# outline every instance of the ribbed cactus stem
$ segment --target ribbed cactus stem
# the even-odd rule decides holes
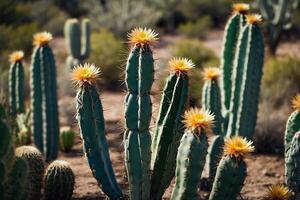
[[[218,135],[214,137],[210,146],[209,146],[207,159],[208,167],[208,173],[209,181],[213,182],[217,169],[218,166],[223,154],[224,141],[224,137],[222,135]]]
[[[75,181],[75,177],[69,163],[65,161],[57,160],[56,160],[49,165],[45,173],[44,182],[44,191],[45,199],[48,200],[58,200],[56,199],[65,200],[71,200],[74,188]]]

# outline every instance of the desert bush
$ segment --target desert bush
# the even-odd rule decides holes
[[[90,57],[89,62],[95,63],[96,65],[101,67],[101,85],[108,89],[115,89],[120,88],[121,82],[120,83],[121,77],[121,67],[125,60],[125,55],[121,55],[125,52],[125,46],[122,40],[118,38],[112,33],[105,29],[103,29],[99,32],[93,33],[91,39],[92,48],[92,52]]]
[[[179,26],[179,32],[189,37],[196,38],[205,38],[209,30],[212,26],[212,21],[210,16],[205,16],[196,20],[195,22],[191,21],[186,23]]]

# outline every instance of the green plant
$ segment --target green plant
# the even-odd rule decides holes
[[[102,77],[100,81],[101,85],[106,88],[111,89],[119,89],[117,86],[121,85],[122,70],[121,67],[123,63],[124,58],[122,54],[126,51],[126,49],[122,40],[118,38],[111,32],[105,29],[101,29],[101,31],[93,33],[91,36],[91,49],[92,49],[90,58],[89,62],[97,64],[101,67],[101,71]]]
[[[29,200],[39,200],[41,197],[41,191],[44,172],[44,163],[42,155],[39,150],[34,147],[30,146],[22,146],[17,148],[16,147],[15,154],[16,158],[21,158],[25,160],[28,165],[28,172],[26,188],[28,195],[26,199]]]
[[[104,192],[110,199],[120,199],[123,195],[121,189],[117,183],[110,159],[107,141],[105,135],[105,125],[102,105],[97,91],[95,86],[100,70],[93,65],[84,64],[86,65],[75,67],[73,70],[73,78],[79,87],[77,94],[77,103],[76,107],[77,111],[77,118],[84,143],[84,148],[87,159],[94,176],[97,180],[99,185],[101,185]]]
[[[9,75],[9,93],[10,109],[10,113],[14,118],[18,113],[22,113],[25,111],[24,104],[24,70],[22,62],[21,62],[23,58],[24,54],[22,51],[15,51],[17,52],[13,52],[10,56],[10,60],[11,64]]]
[[[216,176],[213,183],[213,187],[208,200],[210,200],[236,199],[238,195],[241,191],[243,184],[247,174],[247,167],[245,162],[243,159],[246,154],[254,151],[254,147],[252,146],[252,142],[249,142],[245,139],[239,136],[235,136],[225,141],[224,151],[224,155],[221,160],[217,169]]]
[[[212,131],[214,116],[205,110],[201,110],[197,109],[191,109],[184,114],[184,121],[186,129],[183,135],[178,149],[176,171],[175,181],[175,185],[172,192],[171,200],[176,200],[189,199],[194,200],[199,199],[198,192],[198,184],[200,181],[202,172],[205,164],[205,160],[207,152],[208,147],[208,143],[206,134]]]
[[[73,147],[75,140],[76,133],[69,127],[63,127],[61,128],[60,139],[60,147],[62,151],[67,152],[71,151]]]
[[[31,127],[30,121],[31,111],[29,110],[27,110],[26,113],[24,113],[18,114],[16,119],[17,125],[16,142],[17,145],[27,145],[31,143],[31,134],[32,136],[30,125]]]
[[[71,200],[72,198],[74,187],[75,181],[75,177],[73,172],[68,162],[59,160],[54,160],[48,167],[45,173],[44,180],[44,195],[46,200],[54,200],[58,199],[63,200]]]
[[[210,16],[205,16],[198,19],[194,22],[191,21],[184,24],[180,25],[178,29],[180,33],[182,33],[187,36],[193,38],[205,38],[207,35],[209,31],[208,31],[212,26],[212,21]]]
[[[71,69],[88,58],[90,54],[90,36],[91,28],[89,19],[83,19],[80,26],[80,22],[76,19],[70,19],[66,21],[65,25],[64,30],[66,45],[69,55],[66,61],[66,65]]]
[[[271,0],[257,0],[257,3],[260,10],[263,16],[267,21],[267,29],[269,37],[269,44],[270,52],[275,56],[276,52],[283,30],[291,29],[292,25],[292,20],[294,12],[297,8],[299,3],[299,0],[279,0],[275,1]]]
[[[48,44],[52,37],[51,33],[45,32],[41,32],[34,35],[34,40],[35,48],[33,52],[32,58],[31,71],[31,81],[30,85],[31,89],[31,98],[32,120],[32,130],[35,144],[40,151],[45,155],[47,161],[53,160],[57,157],[59,148],[59,125],[58,112],[56,84],[56,67],[55,63],[54,56],[51,49]]]
[[[166,82],[161,101],[159,114],[155,132],[153,136],[151,149],[152,149],[151,167],[152,171],[151,188],[151,199],[161,199],[166,189],[169,185],[174,175],[175,170],[176,158],[179,142],[183,134],[182,116],[188,101],[188,71],[193,68],[193,64],[190,60],[181,58],[174,58],[169,62],[170,70],[170,75]]]

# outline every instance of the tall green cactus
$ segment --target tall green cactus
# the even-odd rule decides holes
[[[267,23],[267,29],[269,37],[269,42],[268,40],[270,51],[273,55],[275,55],[283,30],[291,29],[292,25],[292,21],[293,15],[298,6],[299,2],[299,0],[276,0],[278,1],[270,0],[257,0],[258,6],[261,12],[264,19],[266,19]]]
[[[169,185],[175,173],[176,157],[180,140],[183,134],[182,116],[185,110],[188,98],[188,76],[187,72],[194,66],[190,60],[183,58],[174,58],[169,62],[171,73],[166,83],[166,85],[162,97],[158,119],[156,127],[157,127],[152,140],[152,167],[151,192],[151,199],[161,199],[166,189]]]
[[[246,154],[252,152],[254,149],[252,142],[248,142],[247,140],[242,138],[239,136],[235,136],[229,139],[225,142],[224,151],[224,155],[219,164],[214,181],[212,190],[208,200],[213,200],[236,199],[240,192],[247,174],[247,169],[246,164],[243,159]]]
[[[180,142],[177,157],[177,162],[175,178],[175,184],[172,193],[171,200],[183,200],[187,199],[191,200],[195,200],[199,199],[198,190],[198,185],[200,182],[201,176],[204,166],[208,147],[208,143],[206,134],[210,132],[213,125],[214,116],[207,111],[201,110],[197,109],[191,109],[184,114],[184,121],[186,128],[185,132]]]
[[[91,28],[89,19],[83,19],[81,23],[81,27],[79,21],[76,19],[70,19],[66,21],[64,29],[64,33],[65,37],[66,45],[69,55],[66,61],[66,65],[71,69],[73,68],[84,61],[84,60],[88,58],[90,53],[90,40]]]
[[[20,146],[22,147],[18,147],[15,151],[15,155],[17,158],[21,158],[25,160],[27,162],[28,166],[28,172],[26,189],[28,193],[28,195],[27,200],[40,200],[41,196],[42,183],[43,179],[44,171],[44,163],[42,155],[39,150],[34,147],[30,146]]]
[[[286,183],[289,188],[295,193],[296,200],[300,199],[300,131],[298,131],[298,132],[294,134],[293,138],[289,145],[289,151],[285,158],[285,171]]]
[[[75,181],[75,177],[69,163],[65,161],[59,160],[54,160],[48,167],[45,173],[44,182],[44,190],[45,200],[71,200],[74,188]]]
[[[24,103],[24,69],[22,64],[22,60],[25,54],[21,51],[15,51],[17,52],[13,52],[10,56],[10,60],[11,64],[9,74],[9,95],[10,109],[10,113],[14,118],[18,113],[22,113],[25,112]]]
[[[240,33],[245,23],[245,14],[250,8],[248,4],[237,3],[233,5],[234,14],[230,17],[227,23],[226,27],[223,41],[223,45],[221,57],[221,69],[222,75],[221,77],[222,99],[224,105],[223,112],[226,113],[226,111],[230,109],[231,93],[232,87],[234,83],[232,79],[233,66]]]
[[[78,66],[73,69],[73,78],[79,88],[77,94],[77,103],[76,107],[77,111],[77,119],[79,124],[81,135],[83,139],[85,153],[90,167],[94,176],[97,180],[99,185],[101,185],[103,192],[111,199],[118,199],[123,196],[122,192],[116,180],[109,154],[108,144],[105,135],[105,124],[102,105],[95,85],[99,74],[100,70],[93,65],[86,64]]]
[[[256,123],[258,104],[260,89],[260,84],[262,76],[262,70],[264,59],[264,43],[262,34],[258,24],[261,20],[261,16],[257,15],[247,15],[247,22],[240,35],[235,63],[234,65],[233,74],[234,83],[231,96],[230,114],[228,123],[227,136],[229,137],[233,135],[240,135],[249,139],[252,139]]]
[[[34,142],[37,147],[46,157],[47,161],[54,160],[58,156],[59,144],[59,123],[58,114],[56,76],[56,69],[54,57],[51,48],[47,45],[52,38],[52,34],[46,32],[42,32],[34,35],[34,42],[35,48],[32,56],[31,73],[31,97],[32,119],[32,129],[34,137]]]
[[[145,200],[150,198],[150,172],[151,150],[151,137],[149,129],[152,113],[152,105],[150,95],[152,85],[154,78],[154,62],[150,45],[157,40],[157,34],[150,29],[135,28],[129,35],[129,42],[134,45],[131,50],[131,52],[127,61],[126,72],[126,83],[128,91],[125,101],[125,109],[126,131],[124,139],[125,153],[125,161],[127,169],[130,192],[130,198],[133,200]]]

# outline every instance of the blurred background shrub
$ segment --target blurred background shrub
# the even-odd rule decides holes
[[[198,38],[205,39],[206,36],[209,32],[212,27],[212,21],[210,16],[205,16],[200,18],[195,21],[190,21],[179,26],[179,33],[180,33],[188,37],[194,38]]]

